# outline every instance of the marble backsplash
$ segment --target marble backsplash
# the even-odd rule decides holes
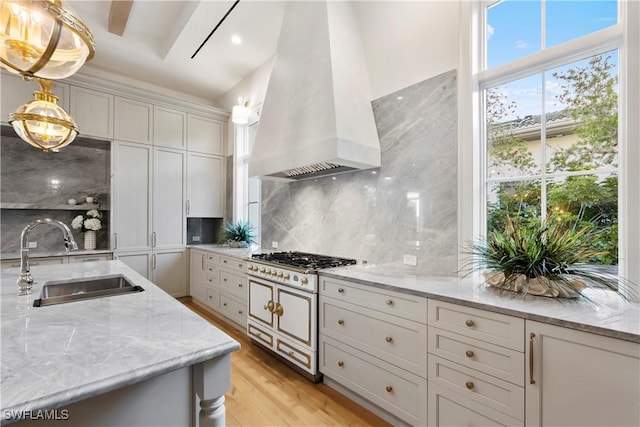
[[[457,117],[456,72],[452,70],[373,101],[373,107],[382,153],[382,160],[380,169],[367,170],[303,181],[282,183],[262,180],[262,242],[265,249],[270,248],[272,242],[278,242],[278,250],[295,250],[358,258],[373,263],[402,262],[404,255],[417,255],[417,267],[408,270],[423,274],[451,274],[457,272]]]
[[[0,177],[0,201],[1,205],[0,232],[2,254],[14,254],[19,252],[21,230],[29,223],[37,219],[48,217],[62,221],[69,225],[74,217],[86,210],[82,205],[86,196],[94,197],[104,214],[103,229],[97,233],[97,249],[108,249],[110,188],[110,142],[79,138],[70,145],[56,153],[46,153],[30,146],[17,137],[10,127],[2,126],[2,137],[0,145],[1,172]],[[31,233],[30,240],[37,242],[38,246],[33,252],[62,251],[62,235],[58,229],[46,226],[40,226]],[[83,235],[77,230],[72,230],[78,244],[82,248]],[[72,207],[66,203],[70,199],[77,199],[78,207]]]

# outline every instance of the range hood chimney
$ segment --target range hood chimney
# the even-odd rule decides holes
[[[380,166],[380,147],[372,109],[368,75],[357,27],[350,3],[340,1],[318,2],[301,1],[288,4],[283,22],[274,63],[249,164],[249,175],[270,179],[303,179]]]

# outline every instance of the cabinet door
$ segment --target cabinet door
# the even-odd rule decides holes
[[[195,298],[203,302],[206,300],[206,280],[205,263],[206,253],[190,249],[190,295]]]
[[[153,134],[154,136],[154,145],[170,148],[182,149],[186,149],[186,113],[181,111],[171,109],[155,105],[153,118],[154,128]]]
[[[173,150],[164,148],[154,148],[153,181],[153,225],[152,244],[155,249],[181,246],[185,244],[185,217],[184,212],[185,172],[186,160],[184,151]]]
[[[114,254],[114,258],[121,261],[141,275],[147,279],[151,280],[151,272],[150,268],[151,264],[151,252],[145,252],[143,253],[118,253]]]
[[[282,335],[300,344],[311,347],[312,349],[316,348],[316,332],[317,324],[316,320],[317,294],[306,292],[300,292],[288,287],[277,287],[277,304],[274,310],[277,317],[277,331]]]
[[[113,171],[114,175],[113,202],[112,214],[113,218],[114,234],[112,244],[114,249],[123,250],[151,250],[149,239],[151,228],[151,147],[132,143],[124,143],[118,142],[113,144]]]
[[[194,153],[188,153],[187,170],[187,216],[192,217],[223,217],[223,199],[224,195],[223,182],[223,167],[222,158]]]
[[[266,327],[274,327],[274,316],[269,307],[275,305],[275,285],[261,280],[250,277],[248,283],[249,288],[248,299],[248,312],[249,319],[253,320]]]
[[[526,381],[526,426],[640,426],[640,344],[531,321],[526,321],[526,330],[529,341],[527,348],[527,361],[534,362],[528,371]]]
[[[81,136],[90,136],[105,139],[113,139],[113,95],[80,87],[71,86],[70,93],[70,103],[69,112],[74,119],[78,127]]]
[[[0,110],[1,113],[0,122],[8,124],[9,114],[15,112],[21,106],[34,100],[33,92],[40,89],[39,85],[35,79],[29,82],[24,81],[21,77],[9,74],[3,70],[0,76],[2,89],[0,99],[1,99]],[[67,84],[56,82],[52,92],[59,98],[57,104],[67,111],[69,111],[69,85]]]
[[[187,279],[186,249],[179,250],[154,252],[152,256],[152,281],[158,286],[174,297],[186,296],[188,292]]]
[[[209,154],[219,155],[223,155],[224,122],[213,119],[188,113],[187,144],[187,149],[191,151]]]
[[[114,112],[114,139],[147,144],[152,144],[153,140],[153,131],[152,127],[153,121],[153,105],[138,101],[120,97],[115,97]]]

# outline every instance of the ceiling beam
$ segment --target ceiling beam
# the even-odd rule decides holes
[[[124,32],[131,10],[134,0],[112,0],[111,4],[108,27],[109,32],[117,35],[122,36]]]

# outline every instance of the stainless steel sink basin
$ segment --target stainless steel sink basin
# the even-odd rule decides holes
[[[37,307],[95,298],[99,298],[131,293],[145,291],[141,286],[134,285],[121,275],[106,276],[89,279],[79,279],[60,281],[48,281],[43,284],[40,298],[35,300],[33,306]]]

